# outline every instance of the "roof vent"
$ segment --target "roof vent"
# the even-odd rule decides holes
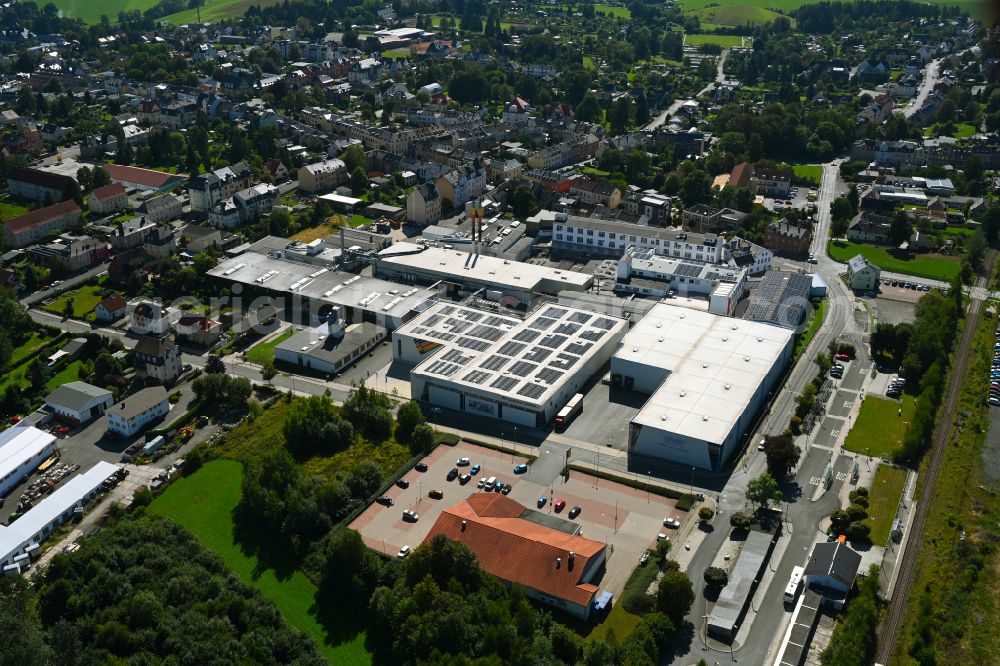
[[[758,342],[762,342],[763,338],[762,337],[758,337],[757,340]]]
[[[656,324],[656,328],[662,328],[662,322],[657,322]]]
[[[732,325],[731,329],[735,331],[738,328],[736,324]]]
[[[744,359],[745,362],[749,362],[750,361],[750,357],[749,356],[745,356]]]
[[[702,367],[707,369],[708,365],[707,363],[703,363]]]
[[[724,390],[730,390],[731,386],[730,384],[725,384],[724,388],[726,389]]]
[[[461,523],[461,531],[465,531],[467,524],[467,522],[464,518]]]
[[[662,343],[664,340],[663,336],[659,336],[657,341]]]
[[[722,340],[724,341],[728,341],[728,336],[723,336]]]
[[[559,557],[557,557],[555,563],[556,569],[562,568],[561,567],[561,558]]]
[[[681,396],[679,397],[685,397],[686,395],[686,391],[681,391],[679,395]]]
[[[639,351],[638,347],[633,347],[632,350],[633,353],[637,353]]]
[[[679,315],[680,320],[685,318],[685,313],[684,315],[683,313]]]
[[[706,415],[707,416],[702,416],[702,418],[703,422],[707,422],[709,419],[710,418]]]
[[[665,415],[661,415],[661,421],[665,422],[667,420],[667,416]]]

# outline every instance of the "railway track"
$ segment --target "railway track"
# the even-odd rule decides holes
[[[912,538],[908,540],[904,551],[896,566],[900,568],[895,591],[879,636],[876,663],[890,664],[898,636],[904,621],[909,594],[916,575],[916,564],[922,544],[924,531],[938,476],[941,469],[953,426],[961,387],[972,351],[972,344],[982,311],[983,300],[973,299],[967,313],[965,329],[956,354],[943,407],[933,435],[932,446],[923,484],[921,495],[910,531]],[[997,250],[990,250],[985,259],[987,276],[991,276],[997,256]],[[989,277],[981,277],[976,279],[976,286],[988,287]]]

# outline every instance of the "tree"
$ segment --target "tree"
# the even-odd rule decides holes
[[[261,365],[261,376],[269,385],[278,372],[275,366],[273,359],[267,358]]]
[[[849,199],[845,197],[838,197],[831,203],[830,210],[832,219],[836,221],[845,221],[850,219],[852,215],[852,207]]]
[[[703,522],[708,522],[712,520],[715,514],[714,510],[707,506],[702,506],[699,510],[699,519]]]
[[[631,99],[628,95],[624,95],[615,101],[611,106],[608,116],[608,120],[610,124],[612,133],[617,134],[625,133],[631,121],[632,109],[632,104]]]
[[[851,207],[852,214],[856,214],[859,208],[860,202],[860,195],[856,184],[852,184],[848,190],[847,199]]]
[[[672,543],[666,539],[662,541],[657,541],[656,547],[656,551],[657,555],[662,562],[666,561],[668,555],[672,548]]]
[[[596,98],[592,95],[587,93],[575,108],[575,115],[576,119],[582,122],[593,122],[599,119],[601,112],[600,106]]]
[[[96,166],[92,171],[93,188],[96,189],[111,184],[111,176],[107,169],[103,166]]]
[[[650,112],[648,102],[646,97],[644,94],[639,96],[636,106],[635,119],[636,124],[640,126],[645,126],[650,121]]]
[[[776,436],[765,435],[764,442],[764,450],[766,458],[768,473],[776,478],[786,478],[797,464],[801,455],[801,451],[795,443],[791,433],[784,433]]]
[[[908,214],[903,210],[899,210],[894,215],[890,223],[889,236],[891,243],[896,246],[910,239],[913,227],[912,222]]]
[[[747,529],[751,523],[750,517],[741,512],[736,512],[730,516],[730,525],[735,528],[740,529]]]
[[[538,205],[532,188],[526,185],[522,185],[516,188],[512,196],[511,204],[514,215],[520,219],[524,219],[534,214],[538,209]]]
[[[345,164],[346,171],[351,174],[355,169],[360,168],[364,169],[365,165],[365,155],[361,146],[357,144],[351,144],[341,153],[340,158]]]
[[[657,608],[662,612],[677,626],[681,624],[690,609],[695,597],[692,582],[685,573],[678,571],[669,571],[663,575],[657,591]]]
[[[720,588],[726,586],[728,583],[728,575],[726,571],[719,567],[709,566],[704,573],[704,582],[711,588]]]
[[[341,450],[353,441],[353,428],[341,418],[331,401],[326,396],[312,396],[303,400],[295,401],[286,416],[282,429],[287,448],[296,455],[307,456],[320,452]]]
[[[746,492],[746,499],[754,505],[758,505],[762,508],[767,508],[771,501],[780,502],[782,494],[778,487],[777,481],[769,473],[765,473],[748,482]]]
[[[355,196],[360,196],[368,187],[369,181],[366,173],[362,167],[356,167],[351,173],[350,182],[352,191]]]
[[[409,440],[416,426],[427,421],[419,405],[416,401],[411,400],[399,406],[396,416],[397,421],[396,432],[396,436],[397,440],[404,442]]]
[[[410,450],[415,454],[423,453],[425,454],[430,453],[433,447],[435,436],[435,432],[431,425],[421,421],[413,430],[410,440]]]
[[[208,374],[221,374],[226,372],[225,364],[220,355],[213,354],[208,357],[205,368],[205,372]]]
[[[66,299],[64,306],[63,311],[64,318],[69,318],[73,317],[74,313],[74,298],[71,296]]]
[[[710,177],[706,172],[699,168],[694,168],[683,179],[681,186],[681,196],[685,205],[692,205],[711,201],[713,194]]]

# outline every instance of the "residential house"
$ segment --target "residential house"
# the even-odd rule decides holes
[[[180,349],[176,344],[172,335],[141,335],[133,351],[133,358],[137,377],[148,382],[158,382],[165,385],[172,385],[181,374],[181,354]]]
[[[113,164],[107,164],[103,166],[108,172],[113,182],[121,183],[127,189],[132,189],[144,191],[164,192],[184,182],[187,177],[182,174],[176,174],[137,167]]]
[[[214,226],[222,228],[233,228],[253,221],[269,213],[278,200],[279,192],[277,186],[261,183],[236,193],[230,198],[216,202],[209,214],[209,221]]]
[[[442,198],[436,186],[432,184],[426,183],[416,186],[407,196],[407,221],[413,223],[424,225],[436,224],[441,219],[442,211]]]
[[[5,268],[0,270],[0,288],[7,289],[16,293],[19,287],[19,282],[18,273],[14,270]]]
[[[146,425],[167,415],[170,409],[169,398],[166,390],[161,386],[155,386],[142,389],[124,399],[106,411],[108,432],[125,437],[130,437],[140,432]]]
[[[249,188],[252,182],[252,171],[246,163],[242,161],[235,164],[193,177],[189,182],[188,189],[192,211],[206,213],[220,200],[230,198],[237,192]]]
[[[221,337],[223,330],[222,324],[203,315],[196,315],[186,314],[181,316],[176,325],[177,340],[204,347],[210,347],[217,343]]]
[[[304,191],[312,193],[328,191],[346,183],[349,178],[345,163],[339,159],[328,159],[320,162],[300,167],[298,174],[299,187]]]
[[[890,222],[888,217],[871,211],[863,210],[851,221],[847,231],[847,237],[849,241],[857,243],[864,243],[885,244],[889,242],[890,234]]]
[[[107,244],[90,236],[82,235],[63,234],[58,238],[49,243],[32,246],[28,251],[28,256],[45,265],[58,265],[71,272],[79,271],[107,260],[109,253]]]
[[[793,173],[791,169],[754,169],[751,179],[751,188],[756,194],[768,197],[777,197],[781,198],[789,195]]]
[[[114,183],[98,188],[92,191],[88,200],[88,207],[90,211],[101,215],[105,215],[122,210],[128,207],[128,197],[124,187],[119,183]]]
[[[754,168],[752,164],[744,162],[734,167],[730,175],[728,183],[731,187],[739,189],[747,189],[751,188],[751,181],[754,175]]]
[[[516,97],[504,107],[503,118],[503,122],[508,123],[514,123],[524,121],[530,118],[531,108],[527,101],[520,97]]]
[[[442,202],[449,201],[454,209],[463,206],[468,201],[480,196],[484,193],[486,182],[485,171],[478,158],[473,164],[460,167],[439,177],[435,184]]]
[[[845,537],[841,536],[835,541],[816,543],[804,570],[805,586],[820,594],[826,603],[836,608],[842,608],[852,589],[862,562],[862,556],[847,545]]]
[[[102,300],[95,308],[95,316],[97,320],[107,322],[118,320],[126,314],[127,307],[127,303],[123,296],[119,294],[115,294]]]
[[[867,260],[864,256],[859,254],[849,260],[847,264],[847,281],[850,288],[856,291],[877,291],[880,283],[880,268]]]
[[[602,205],[612,209],[617,208],[621,202],[622,194],[619,189],[604,181],[582,177],[572,181],[569,192],[573,196],[577,197],[582,203],[593,205]]]
[[[767,247],[776,252],[791,255],[799,255],[808,251],[812,238],[812,230],[808,224],[796,225],[789,222],[785,217],[770,224],[765,228],[764,237],[764,242]]]
[[[696,204],[685,209],[683,215],[684,225],[693,230],[701,232],[705,232],[710,230],[719,226],[719,221],[722,210],[716,207],[703,204]]]
[[[4,223],[5,242],[12,248],[24,248],[45,238],[52,234],[66,230],[78,222],[82,211],[74,201],[68,200],[18,216],[9,220]]]
[[[673,198],[658,193],[653,190],[648,191],[630,191],[622,200],[622,207],[626,212],[645,217],[648,224],[653,224],[669,226],[672,222],[672,214]]]
[[[146,222],[156,225],[174,220],[180,217],[183,211],[181,199],[169,193],[165,193],[145,200],[136,210]]]
[[[26,167],[13,167],[10,171],[7,178],[9,192],[13,197],[40,202],[44,201],[59,202],[71,197],[73,192],[79,189],[77,182],[71,177],[53,172]]]
[[[142,247],[146,255],[151,259],[159,259],[171,256],[176,252],[176,232],[172,229],[167,227],[159,226],[151,231],[145,238]]]
[[[281,160],[276,158],[268,159],[264,164],[264,167],[272,177],[273,182],[280,183],[289,179],[289,172],[287,168]]]
[[[155,228],[155,224],[151,221],[143,217],[139,217],[123,221],[112,233],[109,238],[112,249],[117,252],[131,248],[141,246],[146,236]]]
[[[138,333],[161,337],[173,330],[174,325],[180,316],[180,311],[173,308],[166,308],[157,303],[150,301],[141,300],[129,304],[130,324],[130,330]]]

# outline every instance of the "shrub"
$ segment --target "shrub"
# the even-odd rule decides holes
[[[716,588],[721,588],[728,584],[728,575],[726,571],[718,567],[711,566],[707,568],[704,573],[704,581],[709,587]]]
[[[682,511],[690,511],[696,500],[695,495],[685,494],[678,499],[676,503],[675,508]]]
[[[736,512],[730,516],[730,523],[732,527],[740,529],[747,529],[751,523],[750,517],[741,512]]]
[[[699,511],[699,519],[704,522],[711,521],[715,514],[714,510],[706,506],[702,506]]]

